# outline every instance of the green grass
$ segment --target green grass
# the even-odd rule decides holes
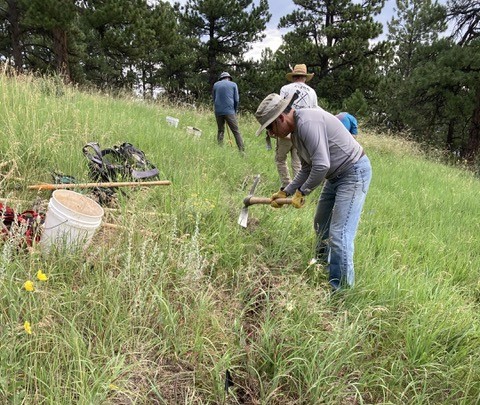
[[[19,250],[15,239],[4,239],[0,244],[0,403],[17,404],[254,404],[472,404],[480,402],[480,324],[478,315],[480,255],[478,248],[479,181],[472,174],[425,158],[410,144],[393,137],[363,130],[359,138],[371,159],[374,173],[356,242],[356,287],[337,298],[330,298],[324,270],[309,263],[315,244],[312,222],[319,189],[309,196],[304,209],[251,206],[249,227],[245,230],[236,225],[242,202],[256,174],[262,175],[256,195],[269,196],[279,187],[272,151],[265,150],[264,139],[253,135],[257,126],[251,116],[241,115],[239,124],[245,139],[246,155],[242,157],[228,141],[222,149],[216,145],[216,123],[211,109],[154,104],[77,91],[50,79],[0,76],[0,123],[3,135],[0,139],[0,198],[10,198],[9,205],[19,211],[34,207],[45,212],[50,193],[27,190],[27,185],[50,180],[54,170],[88,181],[88,166],[81,147],[91,140],[106,148],[127,141],[145,151],[172,186],[130,190],[118,200],[118,211],[107,211],[105,221],[121,225],[120,229],[101,228],[86,252]],[[224,382],[226,369],[231,372],[234,385],[226,396]],[[202,129],[199,139],[186,133],[186,125]],[[166,124],[167,114],[181,119],[177,129]],[[26,280],[34,280],[35,292],[27,292],[22,286]],[[39,268],[50,277],[43,283],[34,278]],[[25,333],[24,322],[31,322],[32,334]]]

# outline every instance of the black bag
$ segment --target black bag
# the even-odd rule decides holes
[[[144,152],[136,148],[131,144],[126,142],[112,148],[100,149],[99,144],[95,142],[89,142],[83,148],[83,154],[87,157],[91,176],[95,181],[112,182],[124,180],[126,181],[152,179],[157,177],[159,173],[158,169],[146,159]]]

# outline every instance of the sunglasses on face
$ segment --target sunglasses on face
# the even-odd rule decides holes
[[[273,130],[273,126],[276,120],[275,120],[271,122],[266,128],[267,131],[271,131]]]

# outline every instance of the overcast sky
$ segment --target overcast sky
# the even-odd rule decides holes
[[[259,59],[262,50],[268,47],[275,52],[282,42],[282,36],[287,31],[283,29],[281,31],[277,28],[280,18],[292,12],[297,7],[292,0],[268,0],[270,11],[272,17],[265,32],[266,36],[264,40],[260,43],[256,43],[252,44],[252,50],[245,55],[249,58]],[[377,21],[381,22],[384,26],[384,35],[387,31],[386,23],[391,20],[394,13],[395,4],[395,0],[386,0],[381,14],[375,17]],[[184,4],[186,0],[177,0],[177,2]],[[446,4],[446,0],[439,0],[439,3]],[[167,0],[173,4],[176,0]]]
[[[282,36],[287,31],[283,29],[281,31],[277,28],[280,18],[292,12],[297,7],[292,0],[268,0],[272,17],[267,27],[266,36],[262,43],[256,43],[252,45],[252,50],[247,53],[246,57],[251,57],[255,59],[259,59],[261,52],[264,48],[269,47],[274,51],[282,44]],[[384,34],[386,33],[387,29],[386,23],[392,18],[394,12],[395,0],[386,0],[381,14],[375,17],[377,21],[381,22],[384,26]]]

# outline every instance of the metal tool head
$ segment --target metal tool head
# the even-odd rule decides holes
[[[238,224],[244,228],[246,228],[248,223],[248,209],[249,203],[248,205],[249,198],[253,196],[260,179],[260,175],[259,174],[254,178],[254,182],[249,192],[249,196],[244,199],[244,205],[241,210],[240,215],[238,219]]]

